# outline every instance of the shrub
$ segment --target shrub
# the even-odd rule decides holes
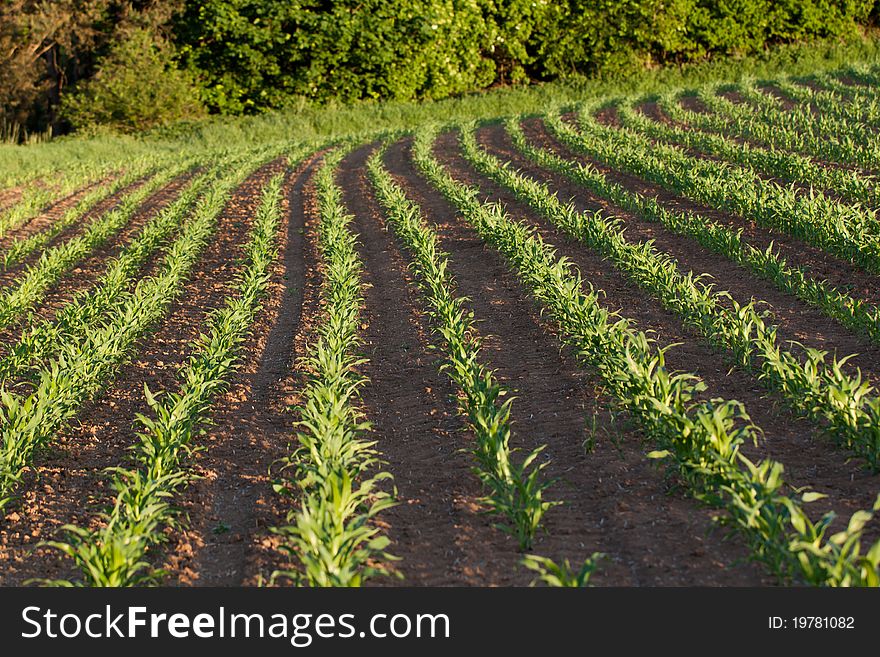
[[[61,115],[76,129],[93,129],[101,124],[124,132],[139,131],[174,120],[198,116],[205,113],[192,77],[175,66],[172,48],[148,28],[136,28],[115,41],[108,54],[99,61],[96,74],[62,99]]]

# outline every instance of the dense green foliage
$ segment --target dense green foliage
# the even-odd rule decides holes
[[[301,106],[305,101],[420,100],[459,96],[496,85],[588,75],[621,76],[658,65],[702,61],[714,55],[745,55],[763,52],[769,45],[825,38],[850,38],[877,21],[875,0],[438,0],[8,0],[0,5],[0,135],[10,140],[26,138],[28,131],[101,125],[134,130],[196,114],[202,103],[214,112],[232,115]]]
[[[206,100],[213,109],[229,114],[282,107],[298,96],[324,100],[440,98],[480,89],[497,82],[553,79],[567,75],[625,71],[647,64],[698,60],[715,53],[734,54],[755,53],[771,43],[817,37],[853,35],[858,24],[870,21],[872,0],[817,0],[774,2],[767,0],[568,0],[564,2],[521,0],[304,0],[203,0],[186,2],[175,29],[183,58],[203,79]]]
[[[157,43],[149,31],[137,28],[126,39],[116,43],[106,57],[101,60],[96,75],[82,84],[77,92],[62,98],[62,114],[76,129],[98,125],[107,125],[122,131],[144,130],[163,123],[198,116],[203,113],[202,105],[194,94],[193,82],[189,76],[175,67],[170,50],[165,44]]]

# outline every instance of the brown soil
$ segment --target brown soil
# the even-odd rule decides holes
[[[843,73],[836,73],[835,76],[838,80],[844,84],[857,88],[862,87],[869,87],[869,85],[862,81],[858,79]]]
[[[523,583],[514,540],[491,526],[491,519],[481,513],[481,487],[471,471],[473,461],[468,451],[474,440],[457,415],[454,391],[447,377],[438,371],[438,353],[430,351],[431,336],[425,322],[425,307],[416,293],[405,255],[401,253],[390,229],[386,227],[365,175],[365,160],[374,148],[368,146],[352,154],[342,165],[337,179],[344,192],[344,204],[355,216],[355,226],[360,238],[359,251],[365,267],[364,280],[367,285],[363,315],[363,348],[370,361],[363,371],[370,381],[362,396],[367,417],[371,419],[380,450],[397,487],[399,504],[381,516],[392,542],[392,552],[402,560],[396,566],[407,578],[401,582],[408,585],[488,585]]]
[[[726,90],[721,92],[717,95],[735,104],[741,105],[748,104],[748,102],[741,92],[734,90]]]
[[[720,533],[711,533],[710,513],[668,492],[661,474],[644,458],[640,436],[624,424],[595,380],[577,367],[572,357],[546,338],[550,328],[540,319],[540,313],[502,261],[456,214],[449,204],[418,177],[409,159],[407,144],[398,144],[391,148],[386,159],[391,171],[437,227],[444,248],[451,254],[450,271],[455,277],[457,292],[469,298],[485,339],[483,358],[516,397],[513,408],[514,436],[511,443],[526,452],[546,442],[547,476],[558,479],[549,496],[567,503],[547,513],[546,533],[536,542],[535,551],[557,559],[566,558],[576,562],[598,549],[613,556],[596,579],[596,583],[626,585],[679,585],[690,581],[708,585],[759,583],[760,577],[751,566],[728,571],[725,566],[745,557],[739,546],[721,541]],[[592,441],[596,443],[590,453],[584,446]]]
[[[679,101],[684,109],[692,112],[703,113],[709,113],[709,109],[699,97],[695,96],[686,95],[680,97]]]
[[[290,564],[279,561],[276,541],[267,528],[283,524],[288,504],[271,490],[270,466],[288,453],[295,434],[294,392],[301,382],[294,360],[304,353],[301,337],[309,324],[302,315],[307,266],[316,262],[303,234],[310,201],[310,177],[315,165],[315,158],[299,166],[285,184],[282,224],[277,237],[281,256],[273,268],[267,299],[248,340],[242,348],[243,361],[228,392],[214,403],[213,424],[200,442],[206,449],[196,457],[196,470],[202,478],[186,489],[182,505],[190,521],[182,534],[174,534],[165,555],[170,583],[200,586],[225,586],[252,585],[270,577],[275,568],[290,568]],[[253,217],[253,205],[239,210],[242,221]]]
[[[95,512],[107,506],[113,493],[104,469],[129,462],[128,448],[136,442],[135,413],[150,414],[143,393],[145,383],[153,392],[179,388],[176,372],[189,356],[191,344],[204,329],[205,316],[213,309],[220,307],[238,270],[254,207],[259,201],[259,189],[282,165],[276,162],[257,171],[236,191],[219,218],[217,237],[210,245],[184,286],[184,293],[171,307],[163,323],[151,334],[143,337],[134,360],[124,366],[105,392],[81,410],[80,420],[61,433],[48,451],[37,458],[38,463],[20,488],[21,501],[8,511],[0,530],[0,585],[19,585],[31,578],[77,577],[72,563],[54,550],[38,547],[39,541],[57,538],[62,524],[73,522],[96,527],[99,520]]]
[[[614,127],[621,127],[621,123],[618,114],[617,107],[613,105],[602,108],[597,112],[595,114],[596,119],[602,124]]]
[[[0,191],[0,212],[2,212],[16,203],[21,197],[25,188],[25,186],[9,188]]]
[[[661,109],[659,104],[655,101],[648,101],[637,104],[635,110],[654,121],[670,125],[674,125],[674,122],[669,119]]]
[[[759,449],[749,447],[743,451],[754,457],[770,456],[785,463],[789,481],[798,486],[808,485],[829,494],[829,499],[814,506],[817,510],[832,507],[842,512],[871,507],[878,477],[869,475],[816,437],[809,424],[798,420],[780,408],[764,393],[756,380],[735,370],[729,371],[724,359],[703,343],[698,336],[624,278],[609,263],[538,218],[531,209],[521,204],[509,193],[478,175],[461,158],[454,135],[445,135],[439,140],[438,153],[456,177],[477,184],[490,199],[502,201],[514,217],[536,225],[545,239],[576,264],[588,281],[605,292],[608,307],[622,309],[622,314],[635,320],[639,327],[655,331],[661,344],[683,343],[669,352],[667,362],[673,369],[695,372],[705,380],[709,388],[707,395],[739,400],[745,404],[754,420],[766,433],[766,443]],[[561,197],[584,196],[576,188],[560,189]],[[748,275],[740,275],[739,280],[748,280]]]

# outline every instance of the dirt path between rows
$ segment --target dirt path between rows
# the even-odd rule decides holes
[[[264,557],[271,552],[263,534],[267,527],[281,523],[284,511],[271,488],[269,469],[272,463],[286,453],[292,432],[290,412],[283,396],[283,384],[296,354],[292,340],[300,325],[303,285],[302,191],[313,167],[312,160],[295,164],[296,170],[289,172],[283,187],[282,218],[277,237],[280,256],[273,266],[267,294],[248,338],[240,350],[240,365],[227,392],[213,402],[210,425],[198,443],[205,448],[194,457],[194,471],[201,477],[185,490],[179,501],[189,521],[182,532],[170,532],[170,543],[163,555],[170,585],[235,586],[255,583],[260,575],[268,576]],[[260,200],[259,187],[254,187],[232,211],[232,216],[249,231]],[[232,253],[242,253],[249,235],[233,235],[225,249],[227,261]],[[259,186],[283,168],[277,160],[261,180]]]

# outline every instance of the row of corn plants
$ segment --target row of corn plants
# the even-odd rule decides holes
[[[367,380],[357,369],[367,361],[358,355],[360,311],[363,300],[361,273],[363,267],[357,252],[357,239],[349,227],[352,219],[341,204],[341,191],[334,182],[334,171],[347,149],[342,148],[329,153],[315,178],[319,211],[318,242],[323,272],[321,294],[325,314],[300,366],[309,374],[302,395],[297,448],[281,461],[274,491],[293,502],[286,524],[272,529],[281,539],[280,549],[300,563],[298,569],[274,571],[269,582],[287,578],[302,586],[341,587],[359,586],[368,579],[392,572],[389,563],[395,558],[384,552],[390,541],[376,524],[378,514],[395,503],[392,495],[382,489],[382,483],[392,476],[381,468],[380,454],[369,434],[369,425],[358,406],[359,392]]]
[[[850,95],[836,93],[822,84],[823,88],[813,88],[809,83],[821,84],[816,78],[808,79],[783,78],[773,81],[779,90],[792,99],[806,107],[812,107],[815,112],[831,117],[837,121],[843,122],[859,131],[867,130],[869,121],[867,117],[874,111],[874,118],[880,106],[874,98],[873,103],[863,94],[859,93],[857,89],[850,87]]]
[[[711,113],[700,115],[700,123],[729,135],[803,154],[822,160],[860,166],[873,166],[874,157],[858,143],[849,138],[836,139],[796,129],[781,123],[771,123],[759,117],[751,106],[738,104],[720,96],[718,92],[723,86],[718,85],[698,89],[696,96]]]
[[[880,586],[880,541],[865,551],[860,544],[865,525],[873,514],[862,510],[852,516],[845,530],[831,534],[832,512],[813,523],[802,506],[818,496],[808,492],[798,499],[786,495],[782,464],[767,459],[756,464],[742,454],[739,447],[746,441],[757,441],[758,431],[739,402],[720,399],[697,401],[706,385],[695,375],[669,372],[665,367],[664,350],[656,348],[643,332],[636,332],[631,322],[603,308],[598,301],[599,293],[586,284],[574,267],[540,239],[534,229],[509,219],[500,204],[481,203],[479,190],[457,183],[430,154],[436,129],[424,128],[417,134],[413,156],[426,178],[457,206],[465,220],[491,245],[500,251],[524,285],[544,307],[546,314],[559,324],[560,336],[602,379],[630,416],[659,447],[648,456],[666,460],[700,500],[725,510],[725,522],[744,536],[754,555],[782,580],[828,586]]]
[[[37,450],[46,446],[78,411],[82,404],[92,398],[113,379],[117,371],[136,348],[137,342],[165,313],[173,301],[182,293],[183,283],[212,237],[219,214],[234,188],[261,162],[272,155],[264,151],[246,163],[229,172],[200,198],[189,221],[167,253],[162,265],[156,274],[139,280],[126,304],[87,331],[80,340],[63,344],[56,356],[46,362],[28,385],[30,392],[14,392],[6,383],[0,389],[0,510],[13,499],[14,490]]]
[[[17,341],[9,345],[7,353],[0,358],[0,381],[25,376],[34,364],[56,355],[63,344],[78,340],[104,317],[123,308],[130,298],[133,282],[144,263],[181,228],[186,216],[202,192],[230,166],[235,166],[235,160],[227,160],[205,174],[196,176],[181,192],[177,199],[164,208],[143,227],[137,236],[120,251],[119,255],[110,261],[101,276],[91,288],[79,292],[53,316],[25,327]]]
[[[820,165],[804,156],[777,149],[750,145],[721,135],[694,130],[683,115],[685,111],[675,101],[675,94],[665,94],[658,103],[671,119],[682,122],[678,125],[655,121],[635,110],[634,106],[637,101],[625,100],[617,104],[618,114],[623,125],[647,135],[654,139],[665,141],[717,157],[732,163],[748,167],[757,172],[791,182],[805,183],[823,190],[828,190],[850,202],[863,203],[871,207],[880,207],[880,192],[874,180],[854,172]]]
[[[816,98],[823,111],[829,111],[846,120],[860,121],[871,127],[880,127],[880,99],[871,87],[859,85],[846,84],[838,77],[838,73],[846,73],[854,70],[850,68],[836,73],[832,72],[818,73],[802,78],[795,78],[795,82],[810,82],[823,88]]]
[[[835,287],[814,278],[805,269],[788,265],[773,249],[772,245],[762,251],[742,239],[742,230],[733,230],[701,214],[688,211],[674,211],[665,207],[654,198],[640,194],[610,180],[592,165],[567,160],[548,150],[536,147],[527,140],[517,118],[511,118],[504,124],[516,147],[537,164],[562,174],[589,190],[591,193],[647,220],[660,223],[672,232],[694,238],[704,247],[731,260],[761,278],[770,282],[783,292],[794,296],[816,308],[842,325],[880,344],[880,308],[862,299],[857,299]],[[558,125],[559,119],[548,119],[550,125]]]
[[[683,274],[674,258],[657,250],[651,242],[628,242],[619,219],[603,216],[602,212],[578,212],[572,204],[563,204],[547,186],[516,172],[478,147],[472,129],[463,129],[462,138],[465,154],[480,170],[502,183],[567,233],[610,259],[617,268],[690,326],[694,327],[714,345],[727,350],[736,364],[758,376],[768,388],[782,395],[788,405],[801,415],[824,424],[824,429],[839,444],[864,459],[875,472],[880,468],[880,400],[859,372],[851,376],[842,369],[847,359],[828,358],[827,352],[806,348],[799,355],[781,346],[777,337],[777,327],[771,324],[767,315],[756,310],[754,302],[742,304],[725,292],[718,292],[691,273]]]
[[[8,268],[21,262],[35,252],[43,248],[66,229],[82,221],[85,214],[94,207],[96,203],[117,193],[144,177],[147,173],[140,170],[135,170],[121,176],[104,186],[88,194],[54,221],[45,229],[39,232],[13,240],[10,244],[2,253],[3,267]],[[148,173],[154,175],[153,171]]]
[[[580,113],[581,132],[562,121],[552,121],[550,125],[556,135],[573,148],[605,162],[609,166],[629,172],[702,203],[731,212],[765,227],[796,237],[872,271],[880,271],[880,226],[873,211],[860,207],[844,204],[819,194],[805,194],[793,187],[787,188],[759,178],[745,169],[686,155],[682,150],[668,145],[657,144],[631,130],[604,126],[597,122],[586,105]]]
[[[22,226],[37,216],[48,207],[62,201],[67,197],[76,193],[83,193],[82,198],[75,204],[81,213],[86,211],[113,192],[111,185],[102,184],[103,179],[110,178],[117,180],[122,177],[132,180],[144,175],[156,166],[155,164],[144,158],[129,164],[125,174],[109,169],[104,164],[86,163],[53,177],[51,184],[38,185],[32,184],[26,188],[17,202],[0,212],[0,239],[10,232]]]
[[[498,526],[516,538],[521,550],[530,549],[536,532],[546,511],[555,503],[543,500],[543,493],[551,483],[541,475],[548,462],[534,464],[546,445],[538,447],[522,460],[513,458],[510,421],[512,399],[507,396],[508,392],[495,378],[492,372],[480,359],[481,342],[472,311],[467,310],[465,299],[454,295],[454,282],[448,271],[448,256],[441,248],[437,234],[423,219],[417,205],[410,200],[382,166],[382,150],[378,150],[369,161],[368,169],[387,220],[412,257],[410,266],[428,305],[427,314],[442,340],[437,352],[443,354],[442,369],[458,389],[461,415],[465,418],[476,439],[473,451],[476,462],[475,473],[489,492],[484,501],[490,511],[507,521]]]
[[[225,388],[238,363],[238,351],[248,336],[270,279],[270,268],[277,255],[276,236],[280,221],[283,174],[279,174],[270,180],[263,189],[261,203],[255,215],[250,240],[246,247],[245,265],[224,305],[207,316],[207,329],[192,346],[192,354],[178,373],[181,384],[179,391],[156,394],[145,388],[146,399],[150,409],[149,416],[139,415],[138,443],[133,446],[134,466],[112,468],[115,501],[111,509],[99,518],[97,528],[69,525],[62,528],[67,534],[66,540],[46,542],[73,559],[81,574],[79,581],[61,580],[42,581],[45,585],[63,586],[122,587],[159,583],[165,572],[151,566],[148,551],[166,539],[165,528],[177,522],[173,499],[193,478],[188,466],[188,458],[197,447],[193,442],[209,418],[212,402]]]
[[[40,301],[49,289],[61,279],[63,275],[84,257],[106,243],[129,223],[139,207],[148,197],[191,166],[189,162],[179,167],[171,168],[159,173],[130,193],[120,201],[119,205],[91,223],[84,232],[48,249],[12,283],[0,293],[0,328],[5,328]]]
[[[768,89],[751,79],[726,87],[738,93],[750,104],[745,106],[755,112],[757,119],[773,127],[799,134],[804,138],[817,141],[825,140],[856,155],[851,162],[874,169],[880,161],[880,144],[876,135],[859,122],[842,120],[830,113],[812,110],[809,103],[795,103],[787,109],[781,100]],[[789,83],[781,81],[773,84],[785,94],[785,90],[800,95]]]
[[[877,92],[876,88],[880,79],[877,74],[877,68],[864,64],[854,64],[836,73],[827,73],[810,76],[810,80],[819,84],[835,97],[844,101],[838,104],[842,111],[844,117],[852,116],[873,128],[880,127],[880,96]],[[845,75],[849,76],[851,84],[843,81],[839,75]]]

